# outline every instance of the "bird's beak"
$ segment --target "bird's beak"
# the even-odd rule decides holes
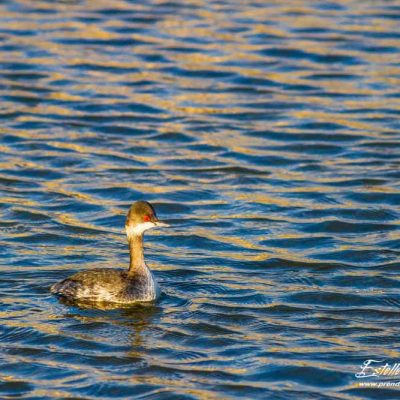
[[[170,225],[166,223],[159,221],[155,221],[157,222],[154,222],[156,227],[169,227]]]

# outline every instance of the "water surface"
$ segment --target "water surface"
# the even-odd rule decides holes
[[[361,388],[355,375],[366,358],[400,362],[399,318],[400,300],[399,260],[400,148],[399,131],[400,41],[400,3],[396,1],[201,1],[10,1],[0,3],[0,229],[1,233],[0,316],[0,398],[53,399],[137,398],[142,399],[399,399],[396,388]],[[49,285],[78,271],[100,267],[127,267],[128,257],[126,241],[122,228],[129,205],[139,199],[147,199],[173,228],[146,235],[146,257],[165,293],[156,305],[118,310],[94,310],[61,303],[49,294]]]

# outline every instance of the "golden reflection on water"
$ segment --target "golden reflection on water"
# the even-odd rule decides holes
[[[126,68],[140,68],[137,73],[125,74],[124,78],[126,82],[144,79],[160,82],[173,78],[174,85],[182,87],[195,87],[203,81],[179,76],[172,76],[158,71],[159,63],[129,62],[123,58],[110,60],[109,56],[96,52],[89,48],[65,46],[53,41],[59,39],[69,39],[102,40],[106,41],[120,38],[120,34],[110,31],[120,26],[124,27],[124,21],[110,19],[104,26],[93,23],[81,23],[73,20],[74,14],[83,9],[78,5],[68,7],[52,4],[46,6],[40,2],[40,7],[51,10],[55,8],[61,10],[66,21],[57,23],[49,22],[43,23],[40,14],[30,13],[28,20],[24,20],[24,29],[45,32],[37,36],[10,38],[20,44],[54,52],[59,57],[62,64],[70,66],[90,62],[101,65],[104,69],[90,72],[91,79],[83,84],[65,88],[74,90],[85,89],[93,90],[99,94],[117,95],[114,87],[108,83],[121,83],[119,76],[107,71],[107,67]],[[195,71],[201,69],[236,72],[245,77],[263,77],[277,82],[298,84],[309,83],[303,71],[297,72],[277,71],[266,73],[265,66],[246,68],[242,65],[238,66],[221,66],[222,62],[234,61],[242,55],[247,60],[251,57],[256,57],[255,51],[272,45],[267,42],[258,44],[250,43],[247,36],[239,34],[219,34],[219,30],[232,26],[237,26],[237,22],[224,17],[215,5],[216,12],[206,12],[198,10],[199,21],[208,21],[207,28],[199,27],[199,22],[195,19],[183,19],[179,16],[167,15],[156,24],[156,28],[167,36],[162,38],[155,36],[124,35],[125,38],[144,40],[144,44],[134,49],[136,53],[146,52],[156,44],[162,47],[157,50],[163,54],[163,47],[179,45],[181,39],[189,37],[206,38],[212,43],[212,50],[221,54],[210,54],[199,52],[185,54],[168,52],[168,57],[181,68]],[[118,96],[123,95],[126,101],[150,103],[161,109],[167,109],[171,112],[179,111],[189,115],[195,113],[208,115],[219,111],[209,106],[211,104],[235,104],[238,99],[231,93],[213,93],[201,94],[193,91],[169,96],[168,101],[154,94],[143,95],[132,91],[123,85],[118,86]],[[252,24],[253,34],[265,33],[284,38],[290,37],[297,49],[319,55],[328,55],[336,51],[330,41],[315,41],[313,37],[303,40],[286,30],[264,25],[262,21],[271,19],[271,6],[255,8],[245,5],[241,13],[243,18],[262,22]],[[300,1],[295,7],[275,4],[272,16],[273,20],[296,29],[305,28],[326,28],[325,19],[339,14],[325,9],[322,14]],[[388,65],[396,62],[396,54],[385,53],[384,59],[380,54],[361,52],[354,47],[341,50],[344,55],[361,56],[368,65],[376,65],[375,69],[367,68],[363,65],[346,66],[347,72],[363,75],[363,79],[369,79],[376,83],[377,74],[382,74],[381,78],[394,84],[399,81],[395,77],[399,69],[391,67],[392,71],[382,71],[380,64]],[[354,81],[342,81],[340,85],[330,80],[319,80],[318,85],[326,90],[346,94],[375,96],[377,90],[362,88]],[[382,19],[375,18],[372,24],[365,25],[354,21],[345,28],[357,34],[365,32],[384,32],[395,28],[396,21],[385,20],[385,27],[382,26]],[[33,108],[32,112],[62,115],[79,115],[79,111],[60,106],[45,104],[37,109]],[[6,9],[2,9],[4,29],[19,31],[22,27],[17,14]],[[84,100],[84,96],[74,93],[57,91],[49,94],[47,98],[68,101]],[[65,78],[65,73],[46,71],[48,83]],[[32,64],[47,66],[52,59],[44,57],[31,59]],[[112,6],[130,11],[141,6],[117,2]],[[331,30],[341,31],[341,27],[334,19],[329,21]],[[89,13],[91,9],[101,9],[101,4],[97,2],[95,7],[85,4],[85,13]],[[377,104],[364,104],[371,109],[383,107],[384,103],[383,99]],[[345,8],[354,9],[357,5],[356,1],[342,3]],[[384,45],[391,46],[396,45],[396,41],[387,38]],[[313,63],[301,61],[305,68],[315,67]],[[25,54],[15,53],[13,59],[24,58]],[[196,107],[181,105],[186,102],[196,103]],[[326,116],[326,120],[335,120],[338,115]],[[310,117],[318,119],[318,115],[309,111]],[[316,101],[333,102],[328,97]],[[205,50],[209,50],[210,45],[199,45]],[[233,107],[229,110],[234,113],[241,110]],[[365,125],[353,126],[358,129],[365,129]],[[260,61],[265,62],[265,56],[259,55]],[[17,95],[22,91],[15,90],[10,93]],[[358,10],[364,14],[373,10]],[[311,103],[317,100],[311,97],[307,100]],[[301,14],[299,18],[288,12]],[[57,29],[63,29],[61,34],[57,34]],[[281,98],[288,100],[288,94]],[[91,54],[95,54],[96,58],[92,59]],[[107,85],[98,85],[105,81]],[[292,116],[298,118],[298,112]],[[202,9],[206,2],[201,2]],[[114,100],[107,99],[108,104]],[[347,127],[350,121],[345,120]],[[227,86],[220,82],[221,87]]]
[[[267,366],[314,368],[329,380],[353,359],[375,355],[398,358],[394,315],[398,308],[396,276],[398,229],[398,155],[396,115],[400,108],[398,50],[396,7],[374,2],[335,0],[332,5],[306,1],[211,2],[198,0],[175,5],[165,1],[143,2],[20,2],[0,4],[2,74],[0,78],[1,108],[0,181],[1,245],[3,249],[1,320],[10,352],[5,356],[10,363],[45,365],[57,377],[57,368],[72,371],[72,378],[32,378],[36,397],[88,396],[88,389],[72,390],[67,379],[102,383],[160,386],[176,393],[205,399],[217,397],[210,386],[224,387],[224,393],[241,384],[240,392],[288,387],[314,393],[322,389],[314,382],[301,383],[288,375],[264,384],[262,371]],[[48,294],[48,286],[72,272],[99,267],[126,267],[128,258],[123,218],[131,202],[141,196],[155,203],[160,218],[171,220],[172,229],[146,236],[146,255],[160,280],[165,294],[159,305],[142,310],[114,310],[62,304]],[[110,348],[92,351],[104,359],[102,366],[75,363],[74,354],[79,350],[90,360],[92,350],[80,349],[80,340],[99,349],[103,340]],[[326,391],[344,399],[352,381],[346,377]],[[111,361],[126,359],[141,366],[122,373]],[[24,379],[18,371],[1,377],[9,382]],[[40,356],[22,355],[24,347]],[[99,331],[86,328],[99,322]],[[54,390],[56,383],[66,390]]]

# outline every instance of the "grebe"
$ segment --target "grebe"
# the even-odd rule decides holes
[[[51,286],[51,292],[68,300],[74,300],[94,302],[106,302],[126,304],[138,302],[145,302],[155,300],[159,294],[159,290],[156,282],[150,270],[147,266],[144,260],[143,247],[143,233],[147,230],[157,227],[167,227],[169,225],[158,220],[154,209],[149,202],[142,201],[138,201],[131,206],[127,215],[125,227],[130,249],[130,265],[128,271],[113,269],[96,269],[79,272],[64,280]]]

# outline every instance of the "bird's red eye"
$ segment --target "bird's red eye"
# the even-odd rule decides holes
[[[151,219],[150,215],[145,215],[143,219],[146,223],[147,222],[151,220]]]

